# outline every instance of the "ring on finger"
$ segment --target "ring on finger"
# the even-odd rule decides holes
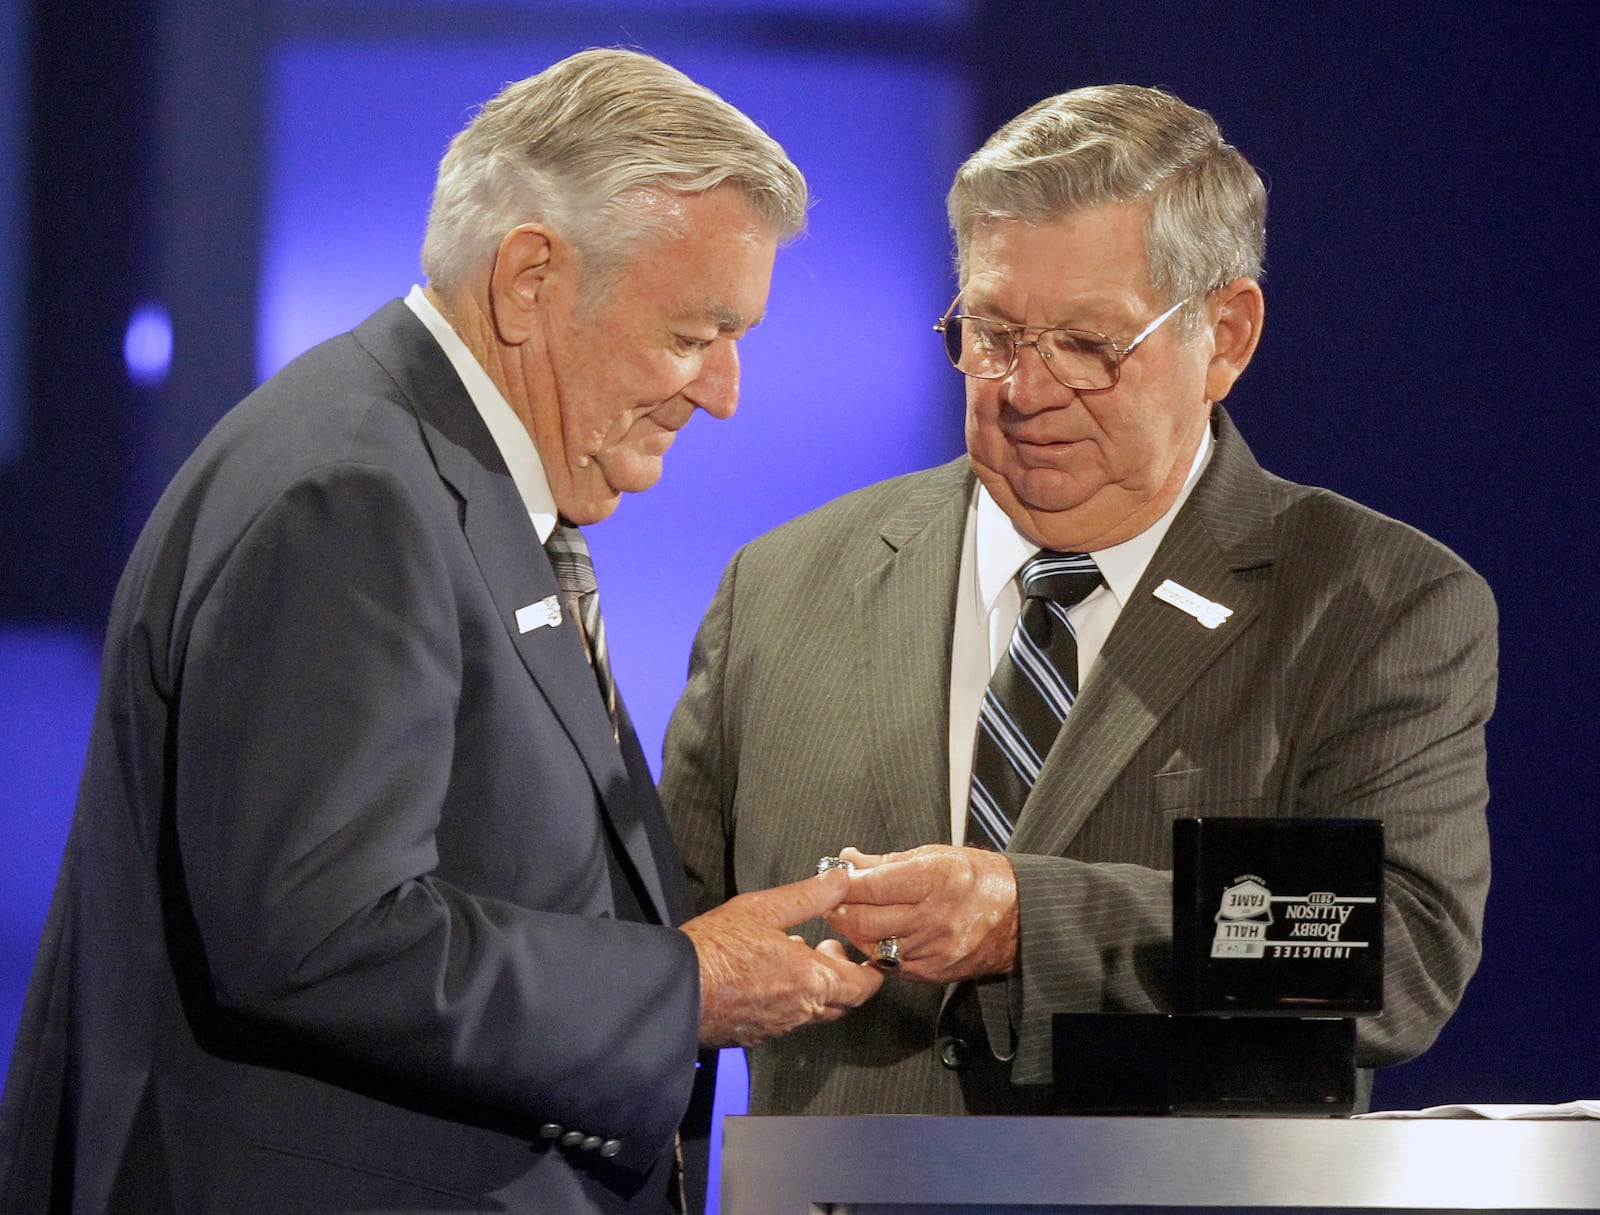
[[[887,970],[897,969],[901,963],[900,945],[897,937],[892,936],[879,941],[876,946],[874,959],[880,968]]]

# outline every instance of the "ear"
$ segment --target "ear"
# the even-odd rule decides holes
[[[494,325],[499,339],[509,345],[520,345],[532,335],[539,310],[548,293],[548,282],[560,258],[560,238],[543,224],[529,223],[514,228],[504,236],[497,250],[489,281],[489,302]]]
[[[1206,396],[1213,401],[1222,401],[1248,365],[1259,342],[1264,318],[1264,298],[1257,279],[1241,276],[1214,292],[1207,303],[1213,318],[1213,352],[1206,374]]]

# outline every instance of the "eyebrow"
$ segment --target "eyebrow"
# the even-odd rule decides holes
[[[726,332],[753,329],[760,325],[763,317],[759,316],[747,323],[742,313],[733,307],[719,303],[713,302],[708,304],[701,310],[701,315],[720,330]]]
[[[1110,332],[1128,329],[1134,325],[1133,320],[1114,304],[1087,302],[1077,306],[1077,315],[1071,323],[1055,320],[1038,328],[1065,328],[1097,333],[1105,337]],[[987,316],[1013,327],[1022,327],[1022,323],[1006,316],[996,303],[979,298],[976,304],[963,295],[962,304],[963,311],[971,309],[972,314]],[[1092,330],[1085,326],[1096,326]]]

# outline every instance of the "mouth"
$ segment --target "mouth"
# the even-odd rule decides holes
[[[1005,436],[1012,449],[1025,459],[1030,458],[1049,460],[1062,458],[1083,447],[1088,440],[1040,435],[1034,436],[1012,434]]]
[[[1012,436],[1011,440],[1014,445],[1044,448],[1066,448],[1078,445],[1084,440],[1067,438],[1040,436]]]

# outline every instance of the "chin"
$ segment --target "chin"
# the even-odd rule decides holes
[[[620,501],[620,495],[614,495],[609,497],[589,499],[569,506],[558,504],[559,513],[563,521],[582,527],[602,522],[615,511]]]
[[[658,484],[663,474],[663,462],[658,458],[636,456],[614,464],[601,467],[609,488],[616,494],[644,492]]]
[[[1026,469],[1013,472],[1004,478],[1013,497],[1031,511],[1058,512],[1071,510],[1087,502],[1101,486],[1086,485],[1083,477],[1053,469]]]

